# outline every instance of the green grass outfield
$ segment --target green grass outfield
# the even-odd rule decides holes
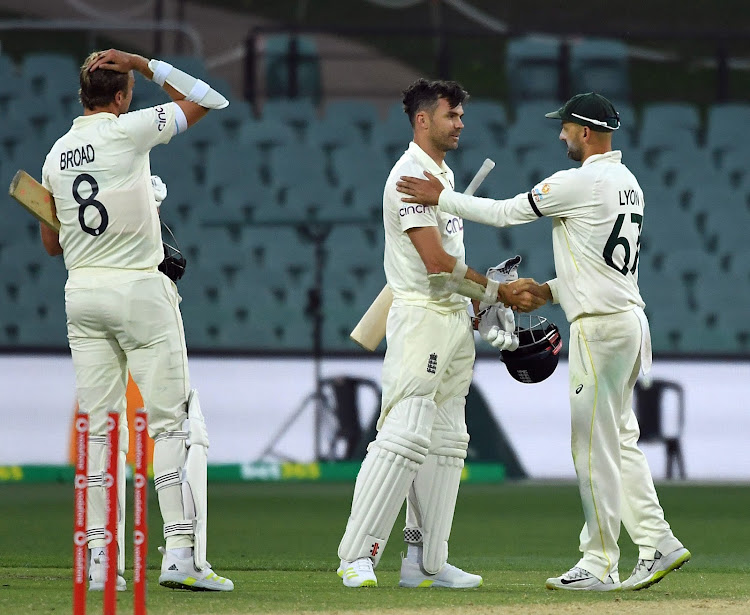
[[[692,551],[693,561],[654,587],[640,592],[595,595],[584,592],[552,592],[544,589],[544,578],[563,572],[578,561],[577,540],[582,519],[576,486],[569,484],[464,485],[460,493],[451,543],[451,562],[485,577],[485,585],[477,590],[401,589],[397,587],[403,518],[399,519],[378,570],[379,588],[356,590],[345,589],[336,575],[336,548],[347,517],[352,484],[210,484],[209,558],[218,572],[234,579],[236,590],[228,595],[172,591],[157,585],[161,528],[155,497],[150,498],[150,529],[148,607],[151,614],[297,613],[305,611],[340,613],[388,611],[392,613],[603,613],[750,613],[750,486],[705,486],[664,484],[657,489],[673,529]],[[0,614],[71,613],[72,487],[59,484],[2,484],[0,492]],[[636,551],[623,534],[621,572],[625,578],[636,561]],[[120,613],[132,611],[132,592],[118,595]],[[89,613],[101,613],[101,593],[89,596]],[[125,573],[130,585],[132,570]]]

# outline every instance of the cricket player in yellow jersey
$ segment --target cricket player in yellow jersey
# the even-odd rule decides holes
[[[508,277],[490,280],[465,265],[462,219],[427,207],[402,203],[395,184],[403,173],[416,174],[428,169],[446,188],[453,186],[453,173],[444,161],[445,153],[458,147],[466,92],[455,82],[419,80],[404,92],[403,106],[413,127],[413,140],[386,180],[383,201],[385,236],[384,272],[394,297],[387,321],[387,346],[382,375],[383,396],[377,438],[370,444],[356,481],[351,512],[338,552],[341,562],[338,571],[346,587],[377,586],[375,571],[403,502],[407,499],[407,525],[403,533],[409,549],[401,567],[400,585],[406,587],[438,587],[465,588],[481,586],[482,577],[448,564],[448,544],[461,473],[469,442],[464,413],[475,358],[474,339],[468,309],[469,297],[494,305],[482,318],[494,318],[491,326],[480,325],[480,334],[498,349],[517,347],[512,312],[498,302],[529,311],[545,302],[527,291],[539,286],[531,280],[518,280],[514,265],[507,266]]]
[[[124,411],[128,369],[142,394],[148,415],[148,429],[155,441],[153,467],[166,540],[159,583],[169,587],[225,591],[233,590],[233,582],[214,573],[206,559],[206,453],[209,442],[196,391],[190,389],[185,340],[176,285],[157,269],[164,254],[149,161],[149,150],[188,129],[211,109],[225,108],[229,102],[209,85],[163,62],[112,49],[91,54],[80,69],[80,95],[84,114],[74,120],[71,129],[56,142],[44,162],[41,182],[53,195],[61,227],[59,236],[42,224],[42,240],[49,254],[62,254],[69,273],[65,289],[68,336],[75,370],[79,407],[90,415],[88,537],[90,551],[89,590],[103,589],[105,530],[103,474],[105,465],[107,412],[114,410]],[[128,113],[134,85],[133,69],[162,86],[174,102]],[[124,591],[124,545],[119,542],[118,589]],[[121,455],[127,446],[127,437],[121,434]],[[121,499],[119,517],[124,523],[124,506]]]
[[[650,332],[638,286],[638,251],[644,211],[643,193],[635,177],[621,162],[621,151],[612,151],[612,133],[620,127],[619,116],[610,101],[595,92],[577,95],[546,117],[562,121],[560,139],[566,143],[569,157],[582,163],[580,168],[559,171],[530,190],[505,201],[470,197],[449,190],[436,178],[403,177],[398,189],[411,197],[403,201],[439,205],[440,211],[501,228],[528,223],[545,216],[553,219],[552,239],[557,277],[542,286],[548,300],[561,305],[570,324],[569,377],[573,458],[586,522],[580,535],[581,559],[569,572],[546,580],[549,589],[608,591],[649,587],[689,560],[691,554],[674,535],[660,505],[645,456],[638,448],[639,427],[632,409],[632,392],[640,370],[647,374],[651,364]],[[621,521],[639,549],[639,560],[630,577],[620,584],[618,569],[619,553],[618,541]]]

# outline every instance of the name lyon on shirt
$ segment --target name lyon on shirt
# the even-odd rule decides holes
[[[60,170],[65,170],[69,168],[77,167],[85,163],[93,162],[95,158],[95,150],[91,144],[87,144],[80,147],[62,152],[60,162]]]
[[[640,206],[640,198],[638,192],[634,189],[627,190],[618,190],[620,206],[631,205]]]

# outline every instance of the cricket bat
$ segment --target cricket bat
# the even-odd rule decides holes
[[[367,350],[374,351],[385,336],[387,317],[394,297],[391,290],[386,284],[350,334],[351,339]],[[491,159],[487,158],[465,190],[464,194],[473,195],[495,165]]]
[[[8,193],[35,217],[56,232],[60,231],[60,224],[55,211],[54,199],[51,193],[25,171],[19,169],[12,180]]]

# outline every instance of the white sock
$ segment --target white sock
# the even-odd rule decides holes
[[[174,548],[168,549],[168,552],[173,555],[179,559],[185,559],[192,558],[192,551],[193,551],[192,547],[182,547],[180,548]]]
[[[411,562],[419,564],[421,561],[421,552],[422,548],[420,546],[412,544],[408,544],[407,555],[406,559]]]

